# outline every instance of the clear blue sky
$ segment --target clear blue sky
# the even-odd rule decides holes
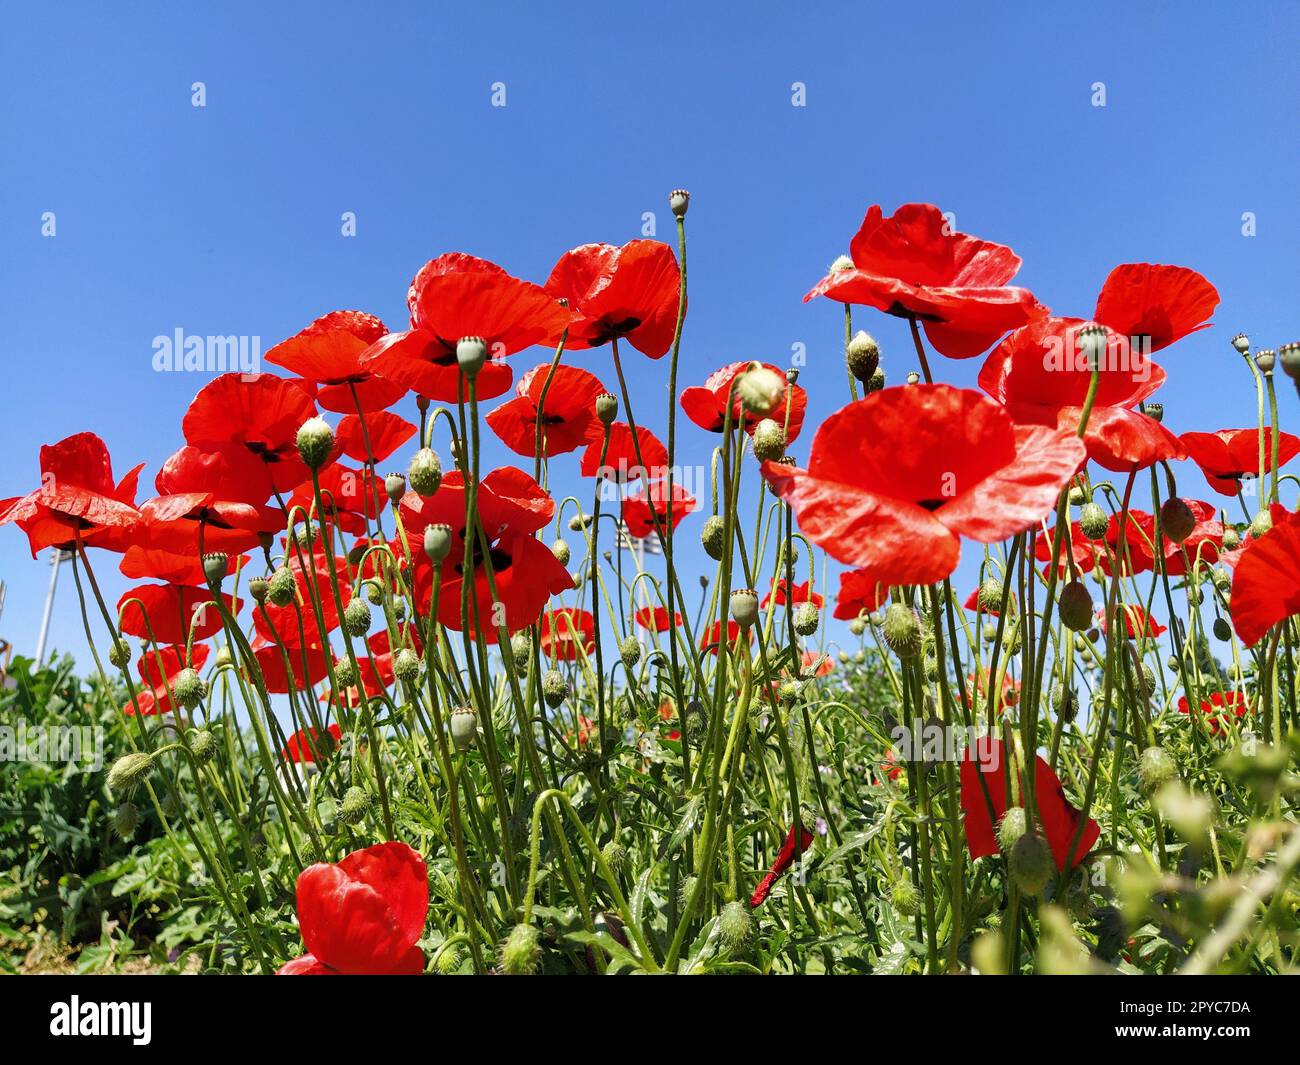
[[[806,344],[813,423],[844,403],[840,306],[799,300],[848,242],[868,205],[928,200],[957,213],[958,228],[1012,245],[1025,261],[1019,280],[1059,313],[1089,315],[1102,280],[1115,263],[1148,259],[1201,269],[1223,295],[1215,326],[1165,353],[1167,422],[1175,432],[1252,424],[1255,395],[1226,341],[1239,328],[1271,346],[1296,338],[1300,212],[1296,197],[1300,18],[1295,4],[1092,3],[1050,16],[1043,5],[557,3],[221,4],[6,3],[0,11],[0,330],[5,388],[0,499],[36,486],[38,445],[90,428],[107,440],[118,473],[143,460],[148,493],[159,462],[181,443],[179,417],[206,377],[152,371],[152,338],[169,333],[259,335],[264,349],[330,309],[356,306],[402,326],[406,285],[423,261],[448,250],[473,252],[540,282],[563,250],[586,241],[621,242],[640,235],[643,211],[657,212],[660,235],[672,240],[665,195],[675,185],[690,188],[691,307],[680,375],[684,386],[731,359],[757,357],[784,365],[795,343]],[[0,634],[32,653],[48,572],[16,529],[0,529],[0,577],[9,585]],[[627,353],[643,422],[664,429],[666,367]],[[914,367],[904,323],[862,311],[857,319],[879,337],[892,382]],[[60,594],[52,641],[88,664],[70,580]],[[937,360],[937,375],[972,385],[980,363]],[[701,463],[713,438],[686,425],[683,447]],[[99,556],[108,595],[125,588],[108,556]],[[1283,422],[1294,429],[1295,393],[1282,388]],[[555,467],[559,487],[576,485],[576,462]],[[607,354],[578,360],[612,380]],[[356,212],[357,237],[340,235],[342,212]],[[56,212],[57,237],[41,236],[43,212]],[[505,83],[507,107],[491,107],[492,83]],[[193,82],[206,84],[206,108],[190,105]],[[537,351],[514,357],[517,374],[541,360]],[[806,85],[806,107],[791,106],[792,83]],[[1256,214],[1257,236],[1241,235],[1243,212]],[[1199,477],[1187,466],[1187,492],[1205,495]],[[1106,107],[1092,107],[1094,82],[1105,83]],[[698,516],[682,528],[694,546]]]

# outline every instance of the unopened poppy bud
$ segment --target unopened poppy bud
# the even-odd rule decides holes
[[[999,822],[997,832],[999,845],[1004,855],[1009,855],[1020,838],[1025,834],[1027,826],[1025,809],[1019,806],[1013,806],[1008,808]]]
[[[112,826],[116,835],[124,841],[131,839],[135,832],[141,820],[138,808],[131,801],[127,800],[119,804],[114,811],[112,817]]]
[[[995,577],[989,577],[982,582],[978,594],[978,601],[981,608],[986,612],[992,612],[1000,609],[1003,595],[1003,586],[1001,581]]]
[[[640,642],[634,636],[629,636],[622,641],[619,646],[620,657],[626,669],[630,670],[636,667],[640,660],[642,651]]]
[[[133,752],[119,758],[110,769],[107,778],[107,785],[111,791],[131,791],[149,775],[152,769],[153,759],[150,754],[143,752]]]
[[[846,346],[846,359],[849,370],[857,380],[865,384],[869,381],[878,368],[880,355],[878,344],[872,336],[864,331],[857,331]]]
[[[1044,890],[1051,879],[1055,866],[1051,850],[1039,834],[1026,832],[1016,842],[1009,855],[1008,865],[1012,880],[1023,894],[1037,896]]]
[[[920,901],[919,894],[910,880],[900,879],[895,882],[891,889],[891,902],[899,914],[905,917],[915,917],[920,911]]]
[[[779,405],[787,387],[785,380],[775,372],[761,365],[755,365],[753,368],[741,374],[736,384],[736,390],[744,408],[753,414],[764,415],[770,413]]]
[[[1163,422],[1164,412],[1164,407],[1163,403],[1155,402],[1145,404],[1144,411],[1148,417],[1159,423]]]
[[[1158,746],[1151,746],[1143,750],[1139,759],[1138,773],[1139,785],[1143,793],[1148,796],[1153,795],[1165,785],[1177,777],[1177,769],[1173,759],[1165,748]]]
[[[1276,352],[1272,349],[1258,349],[1254,356],[1254,360],[1257,367],[1264,375],[1271,375],[1275,366],[1276,358]]]
[[[761,461],[776,460],[783,455],[786,444],[786,434],[782,426],[772,419],[764,418],[757,423],[752,438],[752,446],[755,457]]]
[[[571,558],[571,551],[569,546],[566,541],[561,538],[557,538],[550,547],[553,555],[562,566],[567,566]]]
[[[477,716],[473,708],[466,706],[457,706],[452,709],[450,716],[449,729],[453,743],[457,751],[464,753],[472,747],[477,737],[478,727]]]
[[[1211,573],[1211,580],[1215,589],[1221,592],[1229,592],[1232,582],[1232,575],[1228,570],[1222,567],[1216,567]],[[1224,540],[1225,542],[1224,546],[1227,547],[1227,538],[1225,534]]]
[[[181,670],[176,676],[173,683],[174,691],[178,702],[186,709],[195,709],[208,694],[206,685],[200,676],[194,669],[188,667]]]
[[[531,655],[531,641],[527,633],[521,632],[514,635],[511,640],[511,655],[516,671],[523,675],[527,671]]]
[[[224,579],[228,572],[229,560],[225,553],[217,552],[209,552],[202,555],[202,563],[205,577],[208,582],[214,585],[219,585]]]
[[[328,462],[334,443],[334,437],[331,428],[323,418],[313,417],[304,422],[297,432],[296,443],[301,460],[310,470],[318,470]]]
[[[595,409],[597,417],[602,424],[608,426],[612,424],[617,416],[618,410],[618,399],[610,393],[605,392],[598,395],[595,401]]]
[[[811,602],[805,602],[796,609],[793,621],[794,629],[799,635],[808,636],[812,634],[817,630],[820,618],[818,608]]]
[[[1105,328],[1099,325],[1086,325],[1079,330],[1077,336],[1078,349],[1083,358],[1084,366],[1090,371],[1100,370],[1104,363],[1107,347],[1107,336]]]
[[[538,970],[541,957],[541,951],[538,932],[532,924],[516,924],[500,947],[500,961],[502,971],[507,975],[534,975]]]
[[[250,579],[248,587],[250,594],[256,603],[262,604],[266,599],[270,588],[268,579],[262,576],[258,576]]]
[[[1223,535],[1223,548],[1228,551],[1234,550],[1241,545],[1241,537],[1239,532],[1235,526],[1225,525]]]
[[[353,597],[348,603],[344,611],[343,622],[344,629],[349,635],[358,637],[363,636],[368,632],[372,621],[371,611],[365,601],[361,598]]]
[[[693,742],[698,743],[703,737],[707,728],[707,714],[702,703],[697,700],[690,700],[686,705],[683,717],[687,737]]]
[[[1075,484],[1070,487],[1068,494],[1068,502],[1070,506],[1076,507],[1080,507],[1088,501],[1087,493],[1081,485]]]
[[[436,493],[441,483],[442,469],[439,457],[433,449],[424,447],[415,452],[408,467],[408,477],[411,488],[425,498]]]
[[[1066,722],[1073,721],[1077,714],[1078,704],[1077,697],[1072,689],[1057,686],[1053,691],[1052,697],[1054,710],[1061,719]]]
[[[1156,680],[1153,672],[1149,666],[1144,663],[1136,664],[1131,657],[1126,657],[1126,673],[1136,695],[1143,700],[1149,700],[1154,693],[1156,686]]]
[[[865,633],[867,621],[861,617],[855,617],[849,623],[850,632],[855,636],[861,636]]]
[[[413,683],[418,679],[420,666],[419,657],[415,651],[410,648],[401,648],[394,660],[394,673],[398,680],[408,683]]]
[[[465,376],[471,380],[476,377],[486,361],[487,353],[487,345],[482,337],[474,336],[462,337],[457,343],[456,350],[457,362]]]
[[[1269,532],[1273,526],[1272,516],[1268,510],[1260,510],[1252,520],[1249,527],[1251,535],[1255,538],[1260,538]]]
[[[268,583],[268,598],[274,605],[282,607],[288,605],[293,599],[296,588],[294,576],[291,570],[286,567],[282,566],[273,573]]]
[[[885,611],[883,623],[883,635],[886,643],[900,659],[915,657],[922,649],[922,631],[918,616],[912,608],[900,603],[891,603]]]
[[[1296,388],[1300,389],[1300,343],[1290,342],[1281,346],[1278,350],[1278,357],[1285,374],[1298,384]]]
[[[682,218],[687,214],[690,200],[690,192],[685,189],[678,188],[671,191],[668,198],[670,209],[675,217]]]
[[[628,851],[618,840],[609,840],[601,850],[601,856],[615,877],[621,876],[626,870],[628,865]]]
[[[884,389],[886,381],[885,373],[883,369],[878,367],[873,373],[868,381],[864,382],[864,393],[871,393],[880,391]]]
[[[452,533],[449,525],[441,523],[434,523],[426,527],[424,534],[424,550],[427,556],[435,565],[441,563],[449,555],[452,544]]]
[[[839,255],[830,265],[829,272],[833,273],[842,272],[849,270],[854,269],[854,264],[852,259],[846,255]]]
[[[741,588],[731,592],[730,599],[730,610],[732,617],[742,629],[747,629],[756,622],[758,614],[758,597],[754,590]]]
[[[715,561],[721,561],[724,551],[725,522],[719,515],[712,515],[705,520],[701,532],[701,543],[707,555]]]
[[[1231,340],[1231,344],[1238,353],[1244,356],[1250,351],[1250,342],[1248,336],[1243,333],[1237,333]]]
[[[379,582],[372,579],[368,579],[363,582],[364,595],[367,601],[372,605],[379,606],[383,601],[383,589]]]
[[[223,644],[219,649],[215,661],[215,668],[219,669],[232,666],[233,660],[229,647]]]
[[[578,532],[588,527],[590,523],[590,519],[580,514],[575,514],[569,519],[568,526],[571,531]]]
[[[698,877],[694,876],[687,876],[682,879],[678,887],[678,902],[681,907],[685,907],[695,892],[698,882]]]
[[[336,660],[334,664],[334,673],[337,683],[344,688],[354,687],[359,679],[357,666],[353,662],[351,658],[345,656]]]
[[[920,383],[921,377],[919,373],[913,370],[906,375],[906,384],[911,385],[915,385]]]
[[[1099,541],[1105,538],[1109,524],[1109,520],[1105,512],[1100,505],[1094,502],[1089,502],[1081,508],[1079,519],[1080,531],[1090,540]]]
[[[1215,637],[1221,642],[1229,642],[1232,637],[1232,630],[1230,624],[1222,617],[1216,617],[1212,626],[1212,631]]]
[[[782,702],[788,706],[794,705],[797,701],[802,691],[802,685],[798,680],[788,679],[782,683],[779,690],[779,694]]]
[[[1089,628],[1092,623],[1093,613],[1093,602],[1091,596],[1083,582],[1079,580],[1073,580],[1066,584],[1061,591],[1058,607],[1059,616],[1063,625],[1072,631],[1081,632]]]
[[[720,914],[718,927],[721,944],[732,956],[744,953],[749,947],[753,932],[753,919],[748,908],[741,901],[731,901],[724,906]]]
[[[545,701],[552,709],[559,707],[569,695],[569,683],[563,674],[557,670],[551,669],[544,673],[542,679],[542,688]]]
[[[130,663],[132,658],[131,647],[125,639],[119,637],[114,639],[112,646],[107,654],[111,664],[120,669],[125,669]]]
[[[1160,523],[1165,536],[1174,543],[1181,544],[1191,535],[1196,525],[1196,517],[1186,502],[1179,497],[1172,497],[1163,503],[1160,510]]]
[[[366,792],[358,786],[352,786],[347,789],[344,794],[338,810],[338,820],[347,825],[356,825],[365,819],[370,803]]]
[[[398,472],[390,472],[385,478],[384,486],[386,494],[390,502],[395,504],[399,502],[405,493],[406,489],[406,479],[404,475]]]

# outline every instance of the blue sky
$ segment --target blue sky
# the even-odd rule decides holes
[[[180,416],[206,376],[152,370],[153,337],[174,333],[260,336],[263,349],[340,306],[371,310],[399,329],[407,283],[424,261],[447,250],[474,252],[538,282],[569,246],[639,237],[647,210],[671,241],[668,189],[688,186],[691,300],[679,380],[685,387],[726,361],[753,356],[784,365],[802,343],[814,424],[845,402],[840,306],[799,300],[850,239],[868,205],[929,201],[956,213],[958,228],[1011,245],[1025,260],[1018,280],[1059,313],[1087,315],[1111,266],[1141,260],[1189,265],[1208,275],[1223,297],[1213,328],[1183,341],[1160,358],[1171,378],[1161,394],[1174,432],[1252,425],[1255,393],[1227,341],[1239,329],[1272,346],[1295,339],[1300,215],[1296,199],[1299,8],[1281,4],[1090,4],[1059,15],[1030,4],[656,4],[502,3],[129,5],[9,3],[0,12],[0,314],[6,393],[0,499],[36,486],[38,445],[90,428],[107,440],[118,474],[145,460],[144,495],[161,461],[181,443]],[[0,576],[9,586],[0,631],[21,654],[33,652],[48,572],[15,528],[0,529]],[[666,422],[666,367],[627,353],[639,420],[661,432]],[[859,310],[857,321],[879,337],[891,382],[915,367],[904,322]],[[57,604],[51,642],[89,664],[69,580]],[[940,379],[972,385],[981,361],[936,361]],[[704,463],[713,438],[685,425],[685,456]],[[97,568],[112,599],[127,586],[104,555]],[[612,379],[607,354],[585,352],[576,362]],[[554,469],[557,487],[577,487],[575,461]],[[1281,388],[1282,423],[1294,427],[1295,393]],[[1185,492],[1205,496],[1201,479],[1185,465]],[[517,374],[545,356],[536,350],[514,357]],[[341,214],[356,212],[356,237],[341,236]],[[699,516],[682,528],[693,561]],[[192,83],[205,83],[206,107],[192,107]],[[491,106],[495,82],[505,83],[506,107]],[[55,212],[56,236],[42,236],[44,213]],[[806,106],[792,107],[793,83],[805,85]],[[1242,235],[1244,213],[1254,213],[1256,235]],[[1093,106],[1096,82],[1104,83],[1106,107]]]

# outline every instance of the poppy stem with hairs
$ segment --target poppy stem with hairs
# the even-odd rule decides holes
[[[849,365],[848,356],[849,347],[852,341],[852,317],[851,304],[845,302],[845,359],[846,371],[850,388],[851,400],[855,402],[859,398],[856,385],[856,380],[852,369]],[[789,412],[787,408],[787,417]]]
[[[927,384],[933,384],[933,379],[915,315],[909,315],[908,319],[914,344],[924,379]]]
[[[600,774],[604,778],[606,789],[609,785],[608,766],[606,759],[606,710],[604,694],[603,642],[600,631],[600,602],[598,538],[603,478],[598,474],[595,480],[590,562],[592,594],[592,617],[595,640],[596,672],[596,691],[598,715]],[[610,439],[610,425],[602,421],[602,440],[600,461],[598,471],[604,469],[607,458]]]

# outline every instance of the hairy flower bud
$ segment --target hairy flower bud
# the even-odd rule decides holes
[[[617,877],[621,876],[627,869],[629,856],[626,848],[619,841],[612,839],[601,848],[601,856],[612,873]]]
[[[718,927],[721,944],[732,955],[742,955],[749,947],[753,933],[753,920],[750,912],[743,902],[731,901],[724,906],[720,914]]]
[[[1096,502],[1089,502],[1081,508],[1079,519],[1080,529],[1086,538],[1095,541],[1101,541],[1106,535],[1109,524],[1109,520],[1103,509]]]
[[[139,811],[135,804],[127,800],[119,804],[115,809],[112,815],[112,826],[115,833],[121,840],[126,841],[132,838],[141,820]]]
[[[394,659],[394,673],[397,679],[405,683],[414,683],[419,679],[420,661],[418,654],[410,648],[401,648]]]
[[[507,975],[535,975],[540,965],[541,951],[538,932],[532,924],[516,924],[500,947],[500,962],[502,971]]]
[[[856,379],[865,384],[869,382],[878,368],[880,356],[878,344],[872,336],[864,331],[858,331],[850,340],[846,347],[846,359],[849,370]]]
[[[1083,632],[1091,626],[1093,614],[1093,600],[1082,580],[1073,580],[1066,584],[1061,591],[1058,606],[1058,613],[1063,625],[1076,632]]]
[[[463,753],[469,750],[476,741],[478,730],[477,716],[473,708],[466,706],[457,706],[452,709],[449,722],[449,730],[456,750]]]
[[[751,441],[754,454],[759,461],[778,460],[783,455],[787,441],[785,430],[774,419],[764,418],[756,425]]]
[[[551,546],[552,553],[562,566],[567,566],[571,558],[571,551],[569,546],[566,541],[561,538],[557,538]]]
[[[708,719],[703,704],[697,700],[690,700],[686,705],[683,717],[686,735],[692,743],[697,743],[702,740],[706,732]]]
[[[706,554],[715,561],[720,561],[724,552],[724,546],[725,524],[723,518],[717,515],[711,515],[705,520],[701,532],[701,542]]]
[[[296,590],[296,582],[292,571],[285,565],[275,570],[268,582],[268,598],[273,605],[283,607],[289,605],[293,600]]]
[[[922,645],[922,632],[919,618],[913,609],[901,603],[890,603],[885,612],[883,623],[883,634],[885,642],[900,659],[911,658],[920,653]]]
[[[408,468],[408,477],[411,488],[424,498],[436,493],[441,483],[442,469],[439,457],[432,448],[422,447],[414,453]]]
[[[569,695],[569,684],[563,673],[551,668],[542,675],[542,688],[545,701],[552,709],[559,707]]]
[[[997,831],[998,843],[1004,855],[1009,855],[1020,838],[1025,834],[1027,827],[1026,811],[1021,806],[1012,806],[1006,810],[998,825]]]
[[[1225,525],[1223,535],[1223,546],[1224,550],[1229,551],[1234,550],[1240,546],[1241,540],[1240,534],[1236,527],[1231,525]]]
[[[640,661],[642,650],[640,642],[632,635],[620,642],[619,649],[621,659],[626,669],[633,670]]]
[[[367,814],[370,804],[369,798],[364,790],[356,785],[347,789],[344,794],[338,810],[338,820],[347,825],[356,825],[363,821]]]
[[[865,633],[867,625],[866,619],[860,617],[856,617],[849,621],[849,630],[855,636],[861,636]]]
[[[114,666],[120,669],[125,669],[130,663],[132,659],[132,653],[130,645],[124,638],[116,637],[113,642],[108,653],[109,662]]]
[[[891,888],[891,902],[899,914],[908,918],[916,916],[920,911],[920,898],[915,886],[907,879],[898,879]]]
[[[1015,843],[1008,858],[1008,867],[1012,880],[1023,894],[1037,896],[1042,892],[1050,881],[1055,868],[1052,852],[1045,841],[1038,834],[1025,832]]]
[[[1266,509],[1258,512],[1252,520],[1249,527],[1251,535],[1257,539],[1267,534],[1273,528],[1273,523],[1271,513]]]
[[[1230,642],[1232,638],[1232,629],[1227,620],[1222,617],[1216,617],[1212,626],[1212,631],[1215,637],[1221,642]]]
[[[424,550],[428,558],[436,565],[444,561],[450,552],[452,544],[452,534],[450,526],[442,523],[435,523],[425,527],[424,538]]]
[[[878,367],[864,384],[864,393],[867,394],[880,391],[884,389],[886,381],[885,373],[883,368]]]
[[[353,688],[358,682],[359,676],[358,668],[350,657],[345,656],[337,659],[334,664],[334,674],[336,682],[343,688]]]
[[[818,628],[820,617],[817,607],[811,602],[806,602],[799,605],[794,613],[793,625],[797,634],[804,636],[808,636],[814,633]]]
[[[111,791],[131,791],[147,777],[152,769],[153,759],[150,754],[143,752],[133,752],[119,758],[111,767],[107,776],[107,785]]]
[[[177,701],[186,709],[195,709],[208,694],[207,685],[193,668],[185,667],[174,677],[173,686]]]
[[[995,577],[988,577],[981,584],[978,593],[978,602],[984,612],[994,612],[1000,610],[1003,596],[1003,586],[1001,581]]]
[[[736,383],[736,390],[743,406],[749,412],[760,415],[767,415],[779,405],[787,387],[786,381],[779,375],[766,367],[757,365],[741,374]]]
[[[348,603],[344,611],[343,622],[344,631],[355,637],[363,636],[368,632],[372,622],[371,611],[363,598],[353,597]]]
[[[311,418],[304,422],[297,432],[296,441],[299,455],[303,463],[311,470],[319,470],[328,461],[334,445],[334,435],[329,425],[324,419],[317,416]]]
[[[1160,746],[1150,746],[1143,750],[1139,758],[1138,775],[1139,785],[1143,793],[1148,796],[1154,795],[1162,787],[1177,777],[1177,768],[1172,758],[1166,749]]]

